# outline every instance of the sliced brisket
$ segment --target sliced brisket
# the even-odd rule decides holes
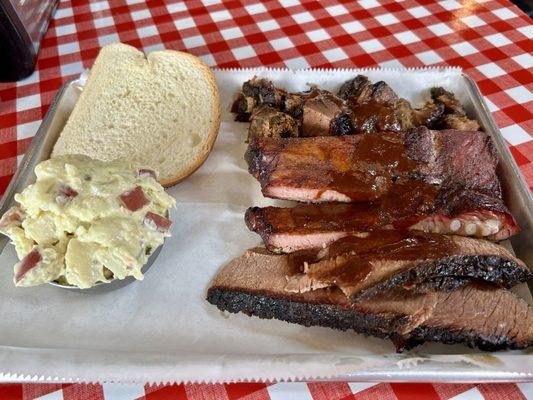
[[[386,292],[397,287],[416,292],[426,292],[431,290],[446,291],[454,290],[476,280],[481,280],[501,287],[510,287],[533,278],[533,272],[521,261],[516,258],[501,246],[485,241],[455,236],[417,232],[388,230],[368,232],[342,238],[314,254],[309,252],[304,256],[296,255],[301,272],[291,275],[285,289],[294,292],[306,292],[317,288],[338,287],[352,302]]]
[[[470,285],[452,292],[433,291],[421,294],[397,289],[383,295],[371,297],[354,304],[337,288],[320,289],[304,293],[290,293],[285,290],[286,277],[295,274],[295,265],[288,256],[273,255],[262,249],[252,249],[223,268],[211,284],[206,299],[223,311],[238,312],[269,319],[273,318],[306,326],[323,326],[343,330],[353,329],[357,332],[382,338],[387,338],[403,344],[403,348],[427,341],[450,343],[462,343],[485,350],[496,350],[524,348],[533,345],[533,311],[525,301],[508,291],[480,285]]]

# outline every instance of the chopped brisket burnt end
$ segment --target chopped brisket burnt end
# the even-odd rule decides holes
[[[354,134],[359,134],[363,133],[370,134],[387,131],[396,132],[402,131],[403,129],[394,107],[389,105],[385,105],[372,101],[362,103],[356,103],[352,104],[348,114],[351,118],[352,132]]]
[[[444,106],[444,110],[443,114],[433,125],[435,129],[453,129],[467,131],[472,131],[479,130],[480,126],[478,122],[469,118],[468,117],[461,103],[456,98],[453,93],[450,92],[441,87],[435,87],[431,89],[431,96],[435,104]]]
[[[356,77],[343,83],[340,88],[338,92],[338,96],[343,99],[346,100],[351,97],[356,101],[360,98],[364,101],[368,101],[371,96],[372,92],[372,84],[366,76],[361,75],[357,75]]]
[[[407,100],[398,97],[394,91],[384,82],[371,83],[366,77],[360,75],[344,83],[339,91],[339,96],[346,100],[349,111],[352,118],[353,133],[375,133],[383,131],[397,131],[406,130],[420,126],[432,127],[434,122],[441,117],[445,106],[427,102],[421,109],[413,109],[411,105]]]
[[[298,137],[298,122],[288,114],[279,111],[267,105],[263,105],[256,110],[252,115],[248,132],[248,141],[252,140],[259,137],[281,138],[294,137]]]
[[[451,114],[455,113],[465,115],[466,113],[462,105],[456,97],[450,92],[441,87],[433,87],[430,91],[431,97],[434,102],[441,104],[445,107],[444,114]]]
[[[241,93],[239,93],[231,108],[231,112],[235,115],[235,120],[241,122],[247,122],[249,121],[254,109],[255,102],[252,97],[248,97]]]
[[[334,120],[342,113],[343,101],[339,98],[329,92],[314,90],[307,98],[304,102],[302,108],[301,136],[305,137],[322,136],[328,136],[333,134]]]
[[[231,112],[235,114],[235,120],[243,122],[249,121],[252,114],[256,109],[263,105],[268,105],[273,108],[280,109],[283,107],[283,103],[286,92],[285,90],[276,88],[270,80],[266,79],[260,79],[255,77],[250,80],[243,83],[242,90],[238,95],[231,108]]]
[[[242,87],[242,92],[245,96],[253,98],[256,106],[265,105],[263,104],[269,105],[275,108],[280,108],[283,102],[283,98],[287,92],[283,89],[276,88],[270,80],[266,79],[260,79],[255,77],[244,83]]]
[[[408,101],[404,99],[399,99],[395,104],[395,108],[397,117],[403,130],[407,130],[421,126],[432,128],[442,115],[444,111],[444,106],[441,104],[436,104],[429,100],[422,108],[414,109]]]
[[[468,118],[462,106],[453,94],[441,88],[433,88],[431,94],[433,99],[420,108],[413,108],[408,101],[399,97],[383,80],[372,84],[366,76],[359,75],[341,85],[337,96],[328,91],[313,87],[305,92],[289,93],[284,89],[276,88],[272,82],[266,79],[253,78],[243,84],[242,88],[231,108],[237,121],[249,121],[252,115],[259,107],[266,105],[285,113],[296,119],[302,129],[303,136],[335,136],[364,133],[378,133],[384,131],[404,131],[415,127],[424,126],[434,129],[478,130],[480,124]]]
[[[398,100],[398,96],[396,94],[385,82],[381,81],[372,84],[366,76],[359,75],[354,78],[345,82],[340,88],[338,93],[339,97],[354,105],[366,103],[371,101],[383,105],[392,105]]]
[[[297,120],[301,121],[303,113],[303,108],[304,104],[308,98],[314,91],[319,91],[316,89],[305,92],[291,93],[287,93],[284,99],[283,107],[283,111],[287,113]]]
[[[395,343],[404,344],[398,350],[428,341],[440,342],[450,344],[459,343],[489,351],[524,348],[533,345],[533,310],[525,301],[507,290],[472,284],[452,292],[433,291],[419,294],[398,289],[352,304],[342,292],[335,288],[320,289],[304,293],[290,293],[284,290],[287,276],[294,274],[295,267],[289,256],[269,254],[265,249],[251,249],[224,267],[213,281],[207,293],[207,300],[223,311],[234,313],[242,312],[248,315],[268,319],[277,319],[306,326],[321,326],[344,330],[352,329],[357,332],[382,338],[389,338]]]
[[[353,125],[352,120],[349,113],[345,112],[341,112],[332,120],[330,128],[330,133],[334,136],[340,136],[353,134]]]

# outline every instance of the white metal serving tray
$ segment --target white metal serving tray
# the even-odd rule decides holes
[[[216,71],[223,109],[221,130],[214,149],[207,162],[192,176],[168,192],[178,200],[177,209],[170,214],[174,222],[172,234],[143,282],[105,293],[70,292],[46,285],[33,288],[15,288],[12,283],[12,266],[16,260],[12,247],[1,238],[0,306],[0,381],[113,381],[129,382],[281,380],[457,381],[524,381],[533,379],[533,357],[526,351],[483,353],[460,346],[427,344],[407,353],[398,355],[387,341],[321,328],[307,328],[278,321],[267,321],[240,315],[224,315],[203,299],[210,280],[226,262],[259,242],[259,237],[247,231],[243,221],[244,210],[249,206],[272,204],[272,200],[262,198],[257,182],[247,173],[243,158],[247,124],[234,122],[229,110],[233,95],[243,82],[255,75],[266,77],[291,90],[305,90],[307,82],[334,90],[345,80],[361,72],[374,81],[385,80],[403,97],[421,103],[431,86],[440,85],[454,91],[469,111],[494,139],[500,155],[500,173],[509,206],[523,231],[511,240],[515,253],[532,267],[533,205],[530,193],[474,82],[457,69],[392,70],[301,70],[248,69]],[[1,214],[11,205],[14,194],[32,182],[34,166],[48,156],[81,91],[82,82],[72,79],[60,89],[0,204]],[[531,303],[531,295],[526,285],[519,285],[516,290]]]

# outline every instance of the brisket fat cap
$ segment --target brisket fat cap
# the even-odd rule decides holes
[[[504,287],[510,287],[533,277],[532,271],[521,261],[513,256],[504,248],[489,242],[454,236],[395,230],[368,232],[342,238],[314,254],[309,254],[290,256],[302,271],[289,277],[285,290],[300,293],[327,287],[337,287],[353,302],[399,287],[416,292],[426,292],[431,290],[448,291],[464,286],[474,280],[480,280]]]
[[[484,286],[470,285],[450,293],[439,292],[415,293],[396,288],[382,296],[370,297],[352,305],[341,291],[335,288],[322,289],[304,293],[291,293],[284,290],[287,276],[294,274],[296,268],[288,255],[273,255],[260,247],[248,251],[225,266],[214,279],[207,293],[207,300],[221,310],[269,319],[273,318],[306,326],[322,326],[343,330],[353,329],[357,332],[382,338],[388,338],[406,348],[428,341],[447,343],[461,343],[488,351],[523,348],[533,345],[533,310],[526,302],[507,290]]]

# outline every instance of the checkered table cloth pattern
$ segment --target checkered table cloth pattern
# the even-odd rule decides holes
[[[253,383],[215,384],[148,385],[90,384],[0,385],[0,399],[5,400],[82,400],[135,400],[198,400],[202,399],[239,400],[368,400],[372,399],[389,400],[413,400],[417,399],[434,400],[510,400],[533,399],[533,384],[486,384],[482,385],[466,384],[393,383],[357,383],[335,382],[333,383],[279,383],[275,384]]]
[[[187,51],[198,56],[211,66],[224,68],[265,66],[294,68],[459,66],[477,82],[529,185],[533,188],[533,26],[527,16],[506,0],[467,0],[461,1],[407,0],[395,2],[386,0],[332,1],[282,0],[278,1],[210,0],[181,2],[129,0],[85,1],[62,1],[42,44],[35,74],[20,82],[0,85],[0,194],[4,191],[59,87],[70,78],[90,67],[102,46],[115,41],[125,42],[149,52],[163,47]],[[525,384],[476,385],[409,384],[305,383],[158,386],[86,385],[0,385],[0,399],[132,399],[136,398],[155,399],[361,399],[368,398],[397,399],[418,398],[441,399],[506,399],[533,398],[533,386]]]

